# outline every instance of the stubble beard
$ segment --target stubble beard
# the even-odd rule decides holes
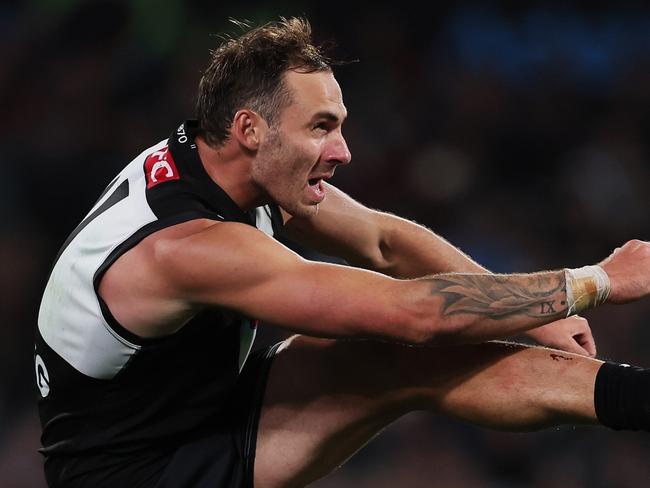
[[[307,217],[315,215],[318,211],[318,205],[307,205],[302,202],[304,187],[303,181],[296,181],[294,176],[303,166],[297,150],[283,140],[280,133],[277,129],[271,129],[266,140],[253,164],[252,177],[253,182],[265,192],[268,199],[277,204],[290,214],[297,217]],[[295,161],[290,167],[286,168],[286,161]],[[278,171],[279,166],[284,171]]]

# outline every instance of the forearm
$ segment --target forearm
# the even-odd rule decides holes
[[[379,229],[381,254],[374,269],[391,276],[404,277],[416,277],[428,274],[451,272],[469,272],[490,273],[466,255],[439,236],[427,229],[412,222],[386,214],[375,213],[375,224]],[[512,337],[520,332],[538,342],[556,347],[572,347],[575,341],[573,334],[577,331],[584,331],[585,327],[581,322],[562,322],[561,327],[547,328],[536,327],[525,330],[514,329],[510,335],[501,335],[500,338]],[[560,308],[567,311],[566,302],[573,302],[573,296],[568,300],[561,300],[565,303],[548,303],[548,313],[555,318],[551,321],[566,318],[566,313],[552,315]],[[496,338],[487,334],[478,333],[477,337],[488,339]],[[583,308],[578,301],[577,308],[572,309],[572,314]],[[596,294],[590,298],[599,301]],[[538,306],[546,308],[547,304],[540,304]],[[586,308],[592,306],[587,303]]]
[[[430,230],[413,222],[389,214],[376,212],[374,216],[380,229],[380,254],[373,266],[375,270],[394,277],[407,278],[417,278],[428,275],[439,273],[459,272],[464,273],[483,273],[488,271],[457,248]]]
[[[461,344],[508,337],[520,332],[542,325],[565,315],[567,311],[564,272],[545,272],[526,275],[458,274],[443,274],[412,280],[397,280],[360,270],[311,262],[300,273],[285,276],[294,290],[290,302],[269,294],[277,293],[278,286],[270,286],[256,295],[265,298],[265,313],[275,310],[272,316],[261,316],[261,310],[256,315],[268,322],[280,324],[302,334],[331,337],[368,338],[416,344]]]
[[[376,270],[395,277],[412,278],[438,273],[485,273],[489,271],[443,238],[430,230],[413,222],[399,218],[389,214],[378,214],[376,218],[383,231],[382,235],[381,258],[377,263]],[[524,335],[529,335],[536,340],[535,329],[523,331]]]
[[[555,271],[530,274],[509,275],[479,274],[442,274],[417,280],[428,284],[431,296],[438,299],[440,303],[436,316],[440,322],[435,339],[436,343],[458,343],[475,342],[508,337],[564,317],[567,313],[567,302],[564,271]]]
[[[335,187],[327,184],[328,198],[320,205],[318,214],[309,218],[295,218],[284,211],[285,225],[282,232],[286,238],[323,253],[343,258],[352,265],[380,272],[388,276],[411,279],[443,272],[486,272],[487,270],[442,238],[423,226],[391,214],[370,209],[360,204]]]

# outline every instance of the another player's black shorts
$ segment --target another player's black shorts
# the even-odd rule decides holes
[[[157,453],[155,445],[145,453],[112,455],[110,465],[97,462],[92,453],[82,458],[57,456],[46,461],[46,478],[51,487],[82,488],[252,488],[257,431],[264,394],[270,366],[279,344],[257,351],[250,355],[237,381],[235,392],[228,406],[222,426],[194,437],[171,451],[167,448]],[[106,460],[106,453],[101,453],[102,460]]]

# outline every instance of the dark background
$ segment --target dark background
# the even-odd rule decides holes
[[[650,9],[642,3],[546,2],[441,2],[424,9],[407,0],[355,10],[350,3],[254,2],[228,7],[212,1],[150,0],[119,1],[37,0],[0,5],[0,211],[3,219],[0,229],[0,485],[4,487],[42,487],[32,343],[39,301],[51,262],[66,236],[84,216],[113,175],[143,149],[165,138],[181,120],[192,117],[195,88],[219,32],[237,32],[227,17],[265,22],[281,15],[308,15],[318,41],[337,40],[339,57],[358,58],[361,62],[336,70],[350,115],[343,129],[353,155],[353,164],[338,171],[333,182],[367,205],[391,211],[431,227],[493,271],[505,272],[574,267],[599,261],[629,238],[649,239]],[[639,433],[617,433],[594,427],[565,427],[532,434],[507,434],[483,430],[422,412],[400,420],[339,471],[315,487],[400,487],[647,486],[650,481],[650,436]],[[602,357],[650,367],[649,300],[620,307],[606,306],[588,313]],[[282,332],[263,329],[259,346],[284,336]]]

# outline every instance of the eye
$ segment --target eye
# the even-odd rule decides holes
[[[329,128],[327,122],[323,121],[319,122],[318,122],[314,125],[312,130],[316,131],[317,130],[329,131],[328,130]]]

